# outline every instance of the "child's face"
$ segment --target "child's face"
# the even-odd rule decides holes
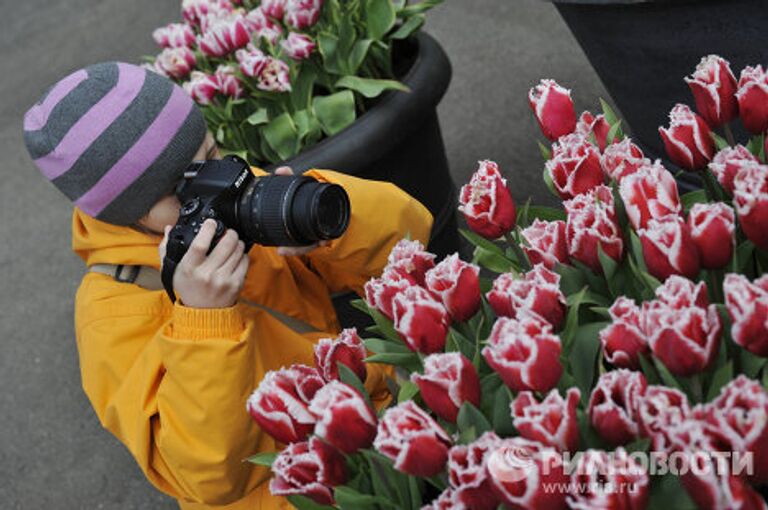
[[[159,235],[163,235],[164,227],[175,225],[178,219],[179,214],[180,204],[176,196],[172,193],[160,199],[145,216],[138,221],[139,225],[154,232]],[[203,142],[192,160],[204,160],[221,159],[219,152],[214,139],[210,132],[208,132]]]

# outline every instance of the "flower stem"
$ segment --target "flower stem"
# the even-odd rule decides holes
[[[732,147],[736,145],[736,143],[735,138],[731,129],[730,125],[726,123],[723,127],[726,139],[728,143]]]
[[[707,273],[707,281],[710,297],[714,303],[723,303],[724,301],[721,284],[722,280],[723,272],[722,270],[711,269],[706,271]]]

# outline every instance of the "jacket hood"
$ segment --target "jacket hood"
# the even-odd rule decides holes
[[[150,266],[159,269],[160,265],[158,250],[162,237],[139,232],[129,227],[115,225],[100,221],[75,208],[73,213],[72,228],[72,250],[89,266],[100,263]]]

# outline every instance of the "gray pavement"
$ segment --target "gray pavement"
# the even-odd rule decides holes
[[[179,0],[89,0],[0,2],[5,23],[0,35],[0,152],[3,156],[0,193],[0,261],[2,265],[0,381],[0,507],[11,509],[125,509],[176,508],[173,501],[153,490],[124,448],[100,426],[80,386],[77,354],[73,332],[73,297],[84,268],[80,260],[70,250],[70,204],[38,175],[21,141],[21,115],[48,85],[81,66],[105,60],[139,61],[140,56],[157,52],[150,37],[152,28],[179,19]],[[542,164],[534,141],[541,136],[527,104],[527,90],[541,77],[552,77],[573,88],[578,110],[596,107],[598,95],[607,96],[585,57],[551,5],[533,0],[449,0],[430,14],[427,29],[443,44],[454,64],[454,80],[439,110],[449,162],[457,185],[463,184],[475,169],[478,158],[498,160],[517,200],[551,201],[541,180]]]

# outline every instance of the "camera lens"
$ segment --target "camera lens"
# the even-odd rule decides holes
[[[337,238],[347,229],[350,216],[350,205],[348,197],[343,188],[333,184],[321,183],[312,178],[304,176],[273,176],[258,178],[242,194],[238,203],[238,221],[243,232],[256,243],[271,246],[299,246],[311,244],[318,241]]]

